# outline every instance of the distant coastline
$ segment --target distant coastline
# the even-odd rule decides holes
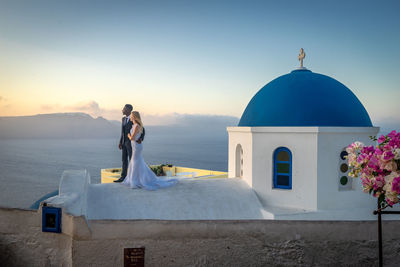
[[[69,138],[118,138],[120,133],[120,121],[112,120],[108,120],[102,117],[94,118],[88,114],[77,112],[75,113],[61,113],[41,114],[29,116],[12,116],[0,117],[0,139],[13,139],[38,138],[42,139],[49,138],[58,138],[62,139]],[[164,131],[166,135],[170,134],[173,138],[176,134],[183,135],[193,135],[198,136],[211,134],[220,137],[226,135],[226,126],[236,126],[239,118],[228,116],[187,115],[181,115],[174,124],[168,125],[147,125],[144,119],[146,129],[153,129],[157,132]]]
[[[91,175],[93,183],[100,183],[100,168],[121,167],[121,151],[117,148],[120,132],[120,121],[111,121],[101,118],[96,119],[84,113],[73,113],[71,114],[45,114],[33,116],[13,117],[0,117],[0,200],[1,206],[23,208],[27,208],[38,199],[48,193],[58,189],[59,180],[63,171],[70,169],[87,169]],[[169,126],[147,126],[144,144],[144,157],[149,164],[169,163],[181,166],[222,171],[227,171],[227,156],[228,138],[225,125],[215,124],[209,128],[199,124],[199,127],[189,126],[182,124]]]

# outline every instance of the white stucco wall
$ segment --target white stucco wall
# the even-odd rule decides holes
[[[249,127],[228,127],[229,142],[228,149],[228,177],[236,177],[236,148],[239,143],[242,147],[243,151],[243,175],[242,179],[251,187],[253,183],[252,176],[252,136],[251,132],[245,129]],[[234,131],[230,131],[231,128],[234,128]],[[243,129],[236,129],[241,128]]]
[[[374,142],[368,137],[377,135],[380,127],[320,127],[318,135],[318,209],[341,209],[363,208],[374,207],[376,199],[367,194],[362,191],[361,183],[359,178],[350,178],[352,182],[352,190],[339,190],[339,178],[342,174],[339,169],[340,155],[341,151],[350,144],[356,141],[360,141],[367,145],[374,145]],[[357,213],[357,209],[353,210]]]
[[[266,206],[278,206],[313,210],[317,209],[316,202],[317,173],[316,168],[317,145],[316,134],[312,132],[307,132],[302,129],[290,129],[286,128],[276,129],[259,129],[253,133],[253,162],[254,188]],[[273,152],[280,147],[286,147],[292,152],[292,189],[281,189],[273,187]]]
[[[250,134],[252,139],[251,148],[248,154],[251,154],[252,164],[251,166],[244,164],[244,173],[251,173],[251,177],[246,176],[246,181],[250,181],[249,184],[256,192],[264,206],[278,206],[311,210],[316,210],[317,187],[317,131],[316,127],[228,127],[229,137],[229,164],[229,171],[234,170],[235,159],[230,158],[234,156],[233,150],[234,144],[242,143],[249,139],[248,135],[244,135],[244,133]],[[273,153],[279,147],[286,147],[292,151],[292,189],[290,190],[273,188]],[[234,137],[233,141],[230,137]],[[251,170],[246,169],[251,167]],[[230,171],[229,175],[233,174]]]
[[[365,218],[365,208],[375,207],[376,199],[362,191],[360,179],[355,179],[350,177],[352,185],[350,190],[339,189],[339,180],[342,175],[339,168],[341,151],[351,143],[355,141],[360,141],[368,145],[374,144],[368,136],[374,136],[379,132],[379,127],[228,127],[229,139],[229,176],[234,178],[235,170],[235,151],[237,143],[244,147],[245,160],[244,165],[245,181],[255,190],[264,207],[276,207],[302,209],[310,211],[337,210],[360,210],[360,217]],[[286,147],[292,151],[292,190],[273,188],[273,153],[279,147]]]

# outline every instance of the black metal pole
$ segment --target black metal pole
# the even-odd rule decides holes
[[[382,224],[381,215],[381,211],[378,207],[378,230],[379,248],[379,267],[383,267],[383,260],[382,243]]]
[[[381,211],[381,214],[400,214],[400,211]]]
[[[381,212],[381,207],[378,199],[377,204],[377,211],[376,209],[373,213],[374,215],[378,215],[378,239],[379,263],[379,267],[383,267],[383,261],[382,244],[382,229]]]

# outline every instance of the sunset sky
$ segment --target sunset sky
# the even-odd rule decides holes
[[[122,116],[120,110],[125,103],[131,103],[141,112],[161,119],[171,113],[225,115],[240,117],[248,102],[261,87],[278,76],[288,73],[299,65],[297,58],[300,47],[304,48],[307,56],[303,64],[312,71],[330,76],[342,82],[354,92],[365,106],[375,124],[385,121],[400,122],[400,15],[400,1],[182,1],[27,1],[1,0],[0,5],[0,116],[31,115],[41,113],[70,112],[80,111],[110,119],[118,119]]]

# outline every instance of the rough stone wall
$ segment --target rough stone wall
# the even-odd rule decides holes
[[[41,230],[41,213],[36,211],[14,209],[0,208],[0,266],[72,266],[71,255],[71,249],[72,241],[70,237],[64,234],[43,233]]]
[[[159,240],[144,239],[140,240],[110,240],[98,242],[94,241],[83,241],[74,243],[74,262],[79,266],[123,266],[123,247],[145,247],[145,266],[335,266],[377,266],[377,243],[373,241],[330,242],[332,241],[316,242],[301,240],[290,240],[278,242],[272,242],[263,237],[242,237],[238,236],[233,238],[207,239]],[[398,266],[399,250],[399,244],[393,240],[385,243],[385,266]]]
[[[123,266],[123,248],[145,247],[145,260],[146,266],[334,266],[377,266],[378,244],[376,222],[285,221],[269,221],[265,220],[243,221],[93,221],[89,222],[91,230],[91,239],[77,237],[73,242],[73,262],[81,266]],[[394,233],[399,225],[399,221],[385,221],[384,226],[384,250],[385,266],[397,266],[400,259],[400,233]]]
[[[128,221],[98,220],[86,222],[82,217],[74,217],[63,214],[63,234],[41,233],[41,212],[0,208],[0,266],[123,266],[123,248],[145,247],[145,266],[354,266],[377,266],[377,223],[373,221],[360,222],[308,221],[276,221],[270,220],[228,221],[172,221],[142,220]],[[400,259],[400,240],[399,221],[384,221],[384,266],[398,266]]]

